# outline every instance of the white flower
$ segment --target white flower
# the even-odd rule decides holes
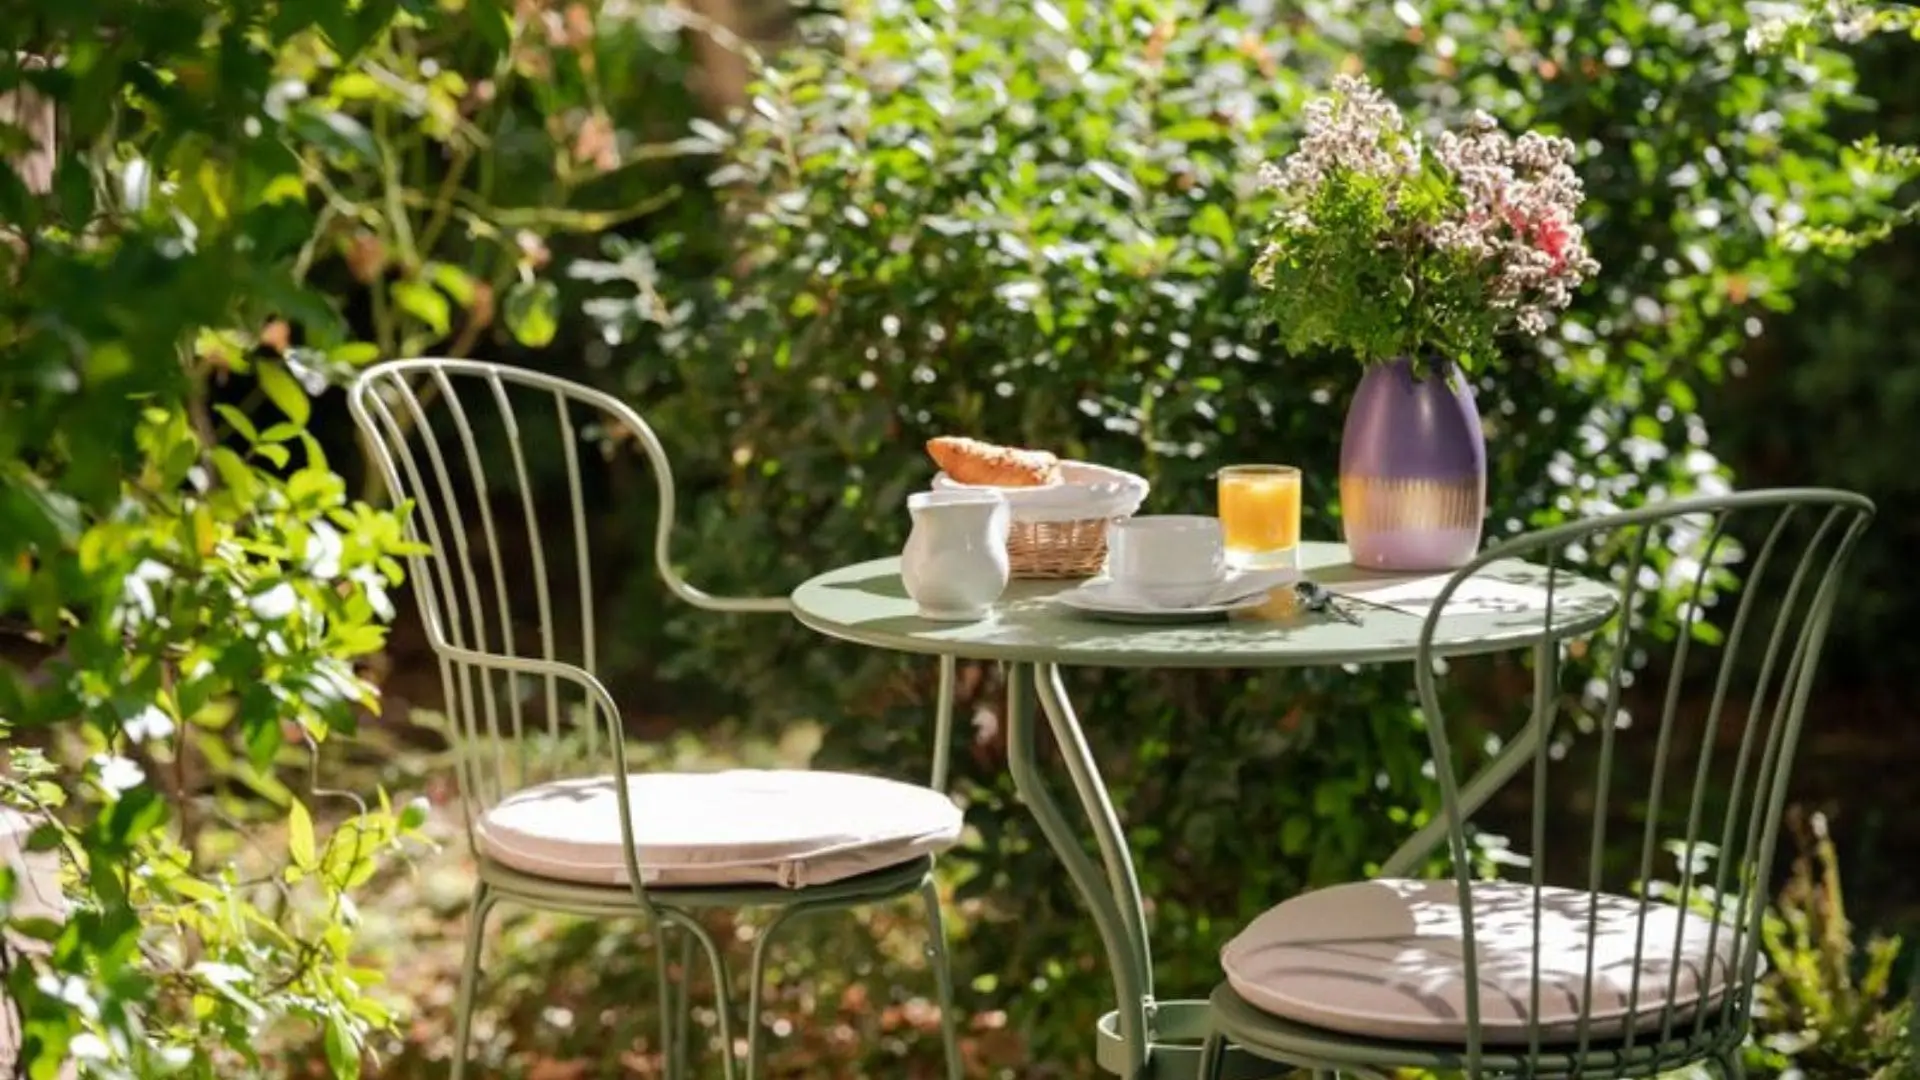
[[[328,522],[320,521],[313,524],[304,552],[303,563],[308,572],[319,579],[330,581],[341,574],[341,559],[344,553],[344,540],[340,532]]]
[[[97,770],[97,781],[104,790],[117,795],[145,783],[145,774],[137,763],[123,756],[101,754],[91,759]]]
[[[255,616],[263,621],[277,621],[285,618],[293,612],[298,602],[298,597],[292,586],[284,581],[268,590],[251,598],[249,604]]]
[[[165,739],[175,731],[175,724],[171,717],[157,706],[149,705],[136,715],[123,721],[123,729],[130,740],[137,744],[152,739]]]
[[[122,612],[137,621],[149,621],[158,616],[158,605],[153,592],[153,586],[169,581],[173,575],[171,568],[155,560],[145,559],[124,579],[121,606]]]
[[[348,579],[362,589],[375,613],[383,621],[392,621],[396,614],[394,606],[388,592],[386,579],[374,567],[362,565],[348,572]]]

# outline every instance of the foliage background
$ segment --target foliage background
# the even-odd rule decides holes
[[[1214,461],[1285,457],[1307,468],[1309,532],[1336,534],[1333,463],[1352,365],[1328,356],[1284,356],[1259,331],[1244,272],[1261,212],[1252,167],[1286,147],[1297,106],[1336,70],[1365,69],[1419,116],[1449,120],[1474,107],[1578,142],[1601,278],[1551,340],[1509,354],[1479,386],[1491,436],[1495,535],[1657,495],[1799,479],[1854,485],[1883,500],[1831,687],[1854,720],[1815,745],[1806,798],[1831,806],[1874,920],[1897,925],[1916,896],[1886,868],[1919,846],[1864,788],[1861,760],[1896,776],[1918,748],[1871,737],[1912,710],[1894,694],[1916,593],[1896,571],[1914,522],[1905,411],[1916,369],[1902,316],[1917,264],[1905,233],[1851,263],[1801,238],[1886,218],[1905,177],[1898,161],[1848,148],[1857,132],[1911,140],[1919,93],[1900,38],[1755,56],[1742,3],[1288,3],[1245,14],[1192,4],[851,1],[829,10],[617,2],[31,2],[0,52],[65,55],[64,66],[0,68],[0,93],[24,82],[62,103],[66,123],[52,191],[37,195],[0,170],[0,222],[30,246],[0,246],[7,548],[0,605],[21,622],[1,710],[15,728],[17,797],[57,797],[94,887],[46,957],[9,979],[43,1061],[90,1033],[109,1050],[98,1071],[152,1076],[142,1032],[161,1029],[199,1075],[284,1075],[303,1059],[348,1073],[367,1044],[386,1075],[429,1074],[446,1053],[444,993],[465,882],[428,658],[405,612],[391,642],[379,633],[393,520],[353,502],[376,497],[331,383],[376,357],[434,352],[534,365],[613,388],[640,406],[674,453],[688,503],[679,542],[689,576],[714,590],[765,591],[903,540],[901,501],[930,474],[917,442],[956,430],[1139,467],[1163,509],[1203,508]],[[1083,677],[1073,688],[1137,836],[1165,984],[1198,990],[1213,978],[1212,949],[1249,913],[1303,886],[1358,873],[1426,810],[1420,732],[1402,671],[1259,677]],[[604,526],[635,553],[603,656],[635,729],[667,761],[767,757],[917,774],[926,758],[928,672],[775,625],[708,619],[671,606],[643,572],[649,501],[621,499]],[[979,838],[948,863],[964,924],[976,1071],[1078,1075],[1103,986],[1091,931],[1013,799],[999,742],[997,673],[967,671],[957,786]],[[645,944],[539,919],[510,928],[487,1022],[495,1068],[547,1079],[651,1068],[645,1034],[606,1038],[610,1004],[645,996]],[[885,912],[798,945],[783,980],[788,1074],[925,1069],[927,1017],[910,939]],[[383,871],[357,857],[314,891],[242,890],[286,932],[195,924],[163,961],[128,956],[139,912],[203,918],[212,902],[192,884],[137,901],[98,884],[169,866],[170,881],[307,883],[336,836],[395,848],[419,820],[378,808],[358,825],[316,809],[306,752],[275,747],[289,717],[317,737],[352,724],[364,686],[305,713],[304,679],[345,665],[385,689],[384,707],[358,743],[331,738],[321,786],[425,792],[440,852]],[[164,594],[179,616],[145,653],[118,648],[121,582],[151,549],[185,571]],[[152,704],[177,730],[144,752],[188,781],[109,791],[97,779]],[[271,627],[229,617],[286,582],[293,624],[318,630],[277,667],[257,657]],[[192,705],[168,684],[197,652],[228,659]],[[267,993],[241,993],[197,951],[209,934]],[[94,1015],[31,977],[42,969],[77,976],[100,1007]],[[321,521],[343,537],[335,575],[312,572]],[[259,975],[317,970],[314,985]]]

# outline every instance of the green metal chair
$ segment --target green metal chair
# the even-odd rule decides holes
[[[1222,950],[1228,978],[1210,997],[1212,1028],[1201,1057],[1202,1077],[1270,1075],[1278,1062],[1319,1076],[1381,1076],[1405,1067],[1464,1072],[1469,1077],[1645,1077],[1704,1062],[1738,1078],[1755,982],[1761,972],[1761,928],[1792,761],[1848,554],[1873,515],[1873,504],[1855,493],[1778,489],[1683,501],[1571,523],[1499,543],[1449,578],[1423,628],[1416,678],[1443,809],[1416,846],[1374,880],[1312,891],[1269,910]],[[1514,605],[1507,615],[1547,631],[1534,651],[1531,719],[1468,783],[1456,783],[1456,746],[1436,682],[1444,667],[1432,644],[1441,609],[1484,566],[1513,558],[1544,564],[1544,605]],[[1529,869],[1524,882],[1480,878],[1469,827],[1484,803],[1531,765],[1531,836],[1517,863]],[[1578,566],[1607,565],[1620,591],[1615,619],[1585,642],[1555,628],[1554,592]],[[1572,823],[1571,838],[1549,834],[1550,792],[1591,780],[1591,816]],[[1709,630],[1707,608],[1730,597],[1726,573],[1740,545],[1735,537],[1765,538],[1739,561],[1738,606]],[[1584,703],[1598,735],[1576,744],[1556,736],[1556,719]],[[1405,876],[1445,843],[1452,880],[1412,881]],[[1704,715],[1681,725],[1682,685],[1694,679],[1711,695]],[[1654,649],[1671,652],[1666,684],[1628,695],[1636,675],[1651,683]],[[1655,588],[1680,586],[1681,606],[1656,618]],[[1622,703],[1659,707],[1657,724],[1633,715]],[[1574,658],[1599,668],[1581,684],[1572,671]],[[1672,894],[1636,886],[1677,876]],[[1664,847],[1685,867],[1655,861]]]
[[[674,597],[716,612],[786,612],[785,598],[720,598],[691,587],[670,561],[675,489],[667,454],[652,429],[627,405],[606,393],[539,373],[469,360],[414,359],[383,363],[363,373],[350,390],[350,407],[394,497],[410,501],[409,533],[433,553],[411,559],[411,581],[440,670],[454,730],[468,837],[479,867],[457,1005],[454,1078],[464,1075],[485,924],[499,902],[596,918],[642,916],[656,927],[662,1046],[669,1078],[686,1076],[692,944],[699,944],[719,998],[718,1027],[725,1077],[736,1076],[727,957],[697,916],[708,909],[772,909],[750,956],[746,1074],[757,1077],[762,1057],[761,1003],[770,941],[795,916],[918,895],[925,908],[950,1080],[960,1078],[952,989],[939,896],[931,875],[933,857],[959,835],[959,811],[945,795],[954,666],[942,665],[935,755],[930,787],[824,772],[637,773],[631,770],[620,710],[596,674],[594,507],[621,496],[581,465],[584,445],[611,463],[636,442],[659,489],[654,568]],[[564,462],[564,484],[530,479],[528,447]],[[668,947],[679,936],[678,979]]]

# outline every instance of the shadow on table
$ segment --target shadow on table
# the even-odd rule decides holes
[[[896,574],[882,574],[856,581],[835,582],[822,585],[825,589],[837,591],[859,592],[867,595],[891,599],[910,599],[901,577]]]

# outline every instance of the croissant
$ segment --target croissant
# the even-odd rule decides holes
[[[928,453],[952,481],[960,484],[1012,487],[1046,486],[1061,482],[1058,458],[1053,454],[1043,451],[1003,447],[965,437],[942,436],[929,440],[926,447]]]

